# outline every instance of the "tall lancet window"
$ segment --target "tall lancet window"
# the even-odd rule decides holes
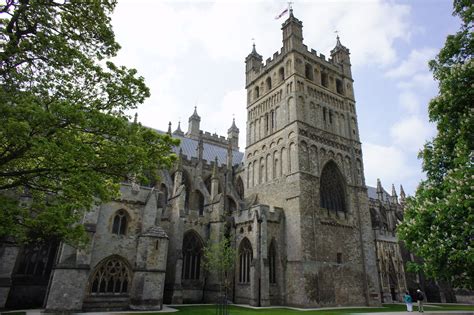
[[[244,238],[241,243],[239,249],[239,282],[242,283],[250,283],[250,266],[252,261],[253,255],[252,249],[250,241],[246,238]]]
[[[127,214],[125,210],[121,209],[116,212],[116,213],[113,220],[112,233],[118,235],[125,235],[126,233],[128,220],[127,219]]]
[[[276,284],[276,249],[275,242],[273,239],[270,245],[268,254],[269,270],[269,280],[270,284]]]
[[[322,171],[320,183],[320,207],[329,210],[327,211],[346,212],[347,210],[345,196],[345,183],[343,177],[335,163],[332,161],[326,164]]]
[[[201,241],[197,235],[194,231],[190,231],[184,234],[182,251],[183,255],[182,279],[187,280],[199,280],[200,277],[201,263],[202,248],[203,246]]]

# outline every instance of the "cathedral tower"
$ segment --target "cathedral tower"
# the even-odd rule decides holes
[[[339,37],[329,59],[313,50],[309,50],[303,42],[303,24],[290,12],[290,17],[282,24],[283,47],[264,63],[254,47],[246,59],[247,123],[245,162],[245,184],[247,196],[256,195],[260,203],[284,210],[286,224],[285,229],[285,244],[275,244],[281,251],[283,262],[285,304],[302,306],[347,305],[373,305],[379,303],[377,274],[366,187],[363,175],[362,153],[358,130],[349,50],[341,44]]]

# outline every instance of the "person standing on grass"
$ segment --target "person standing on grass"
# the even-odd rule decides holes
[[[423,305],[425,297],[425,295],[419,288],[417,291],[417,295],[416,295],[418,303],[418,312],[424,312]]]
[[[404,297],[404,301],[406,305],[408,313],[413,311],[413,303],[412,298],[408,291],[406,291]]]

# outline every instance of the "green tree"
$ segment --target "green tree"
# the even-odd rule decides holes
[[[56,238],[77,245],[84,244],[86,234],[79,222],[85,211],[97,203],[108,201],[119,195],[119,183],[132,174],[143,181],[146,174],[157,174],[156,169],[170,166],[174,159],[171,149],[177,142],[166,135],[162,135],[135,122],[131,123],[125,113],[144,101],[150,94],[142,77],[137,76],[136,70],[117,66],[108,60],[116,54],[120,47],[115,40],[110,17],[116,4],[115,0],[6,0],[0,7],[0,238],[12,237],[19,242]]]
[[[222,235],[220,240],[217,242],[213,242],[210,240],[208,245],[203,250],[204,261],[203,266],[206,271],[216,273],[219,281],[221,294],[223,290],[226,294],[230,288],[234,267],[236,253],[234,248],[232,248],[229,237]]]
[[[408,199],[404,220],[397,232],[412,252],[423,259],[423,264],[416,266],[430,277],[451,281],[454,286],[461,287],[474,288],[474,153],[474,63],[472,58],[474,54],[473,23],[474,7],[471,0],[454,0],[454,15],[461,17],[462,25],[456,35],[449,35],[444,46],[434,60],[429,63],[435,79],[439,82],[439,94],[429,103],[429,119],[437,125],[437,136],[426,144],[420,154],[427,177],[418,187],[414,197]]]

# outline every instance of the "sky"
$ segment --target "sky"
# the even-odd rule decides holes
[[[375,186],[378,177],[386,190],[391,192],[391,184],[395,185],[398,195],[401,184],[407,194],[413,194],[423,175],[420,161],[417,156],[424,143],[436,134],[436,126],[429,122],[427,112],[428,101],[438,94],[437,83],[433,79],[427,65],[443,45],[447,35],[455,33],[460,25],[458,18],[452,16],[452,2],[447,0],[315,0],[311,1],[293,1],[294,16],[303,22],[304,44],[327,56],[336,43],[336,29],[343,45],[350,49],[359,129],[362,144],[366,185]],[[193,1],[119,0],[112,19],[116,39],[122,47],[114,62],[137,69],[151,91],[151,96],[132,113],[138,112],[138,119],[143,125],[166,131],[170,120],[174,131],[180,121],[182,131],[187,132],[188,119],[196,106],[201,119],[201,130],[225,136],[234,116],[240,131],[240,149],[245,149],[246,103],[245,78],[245,57],[251,52],[253,40],[264,61],[282,48],[281,25],[289,15],[274,19],[289,5],[283,1]]]

